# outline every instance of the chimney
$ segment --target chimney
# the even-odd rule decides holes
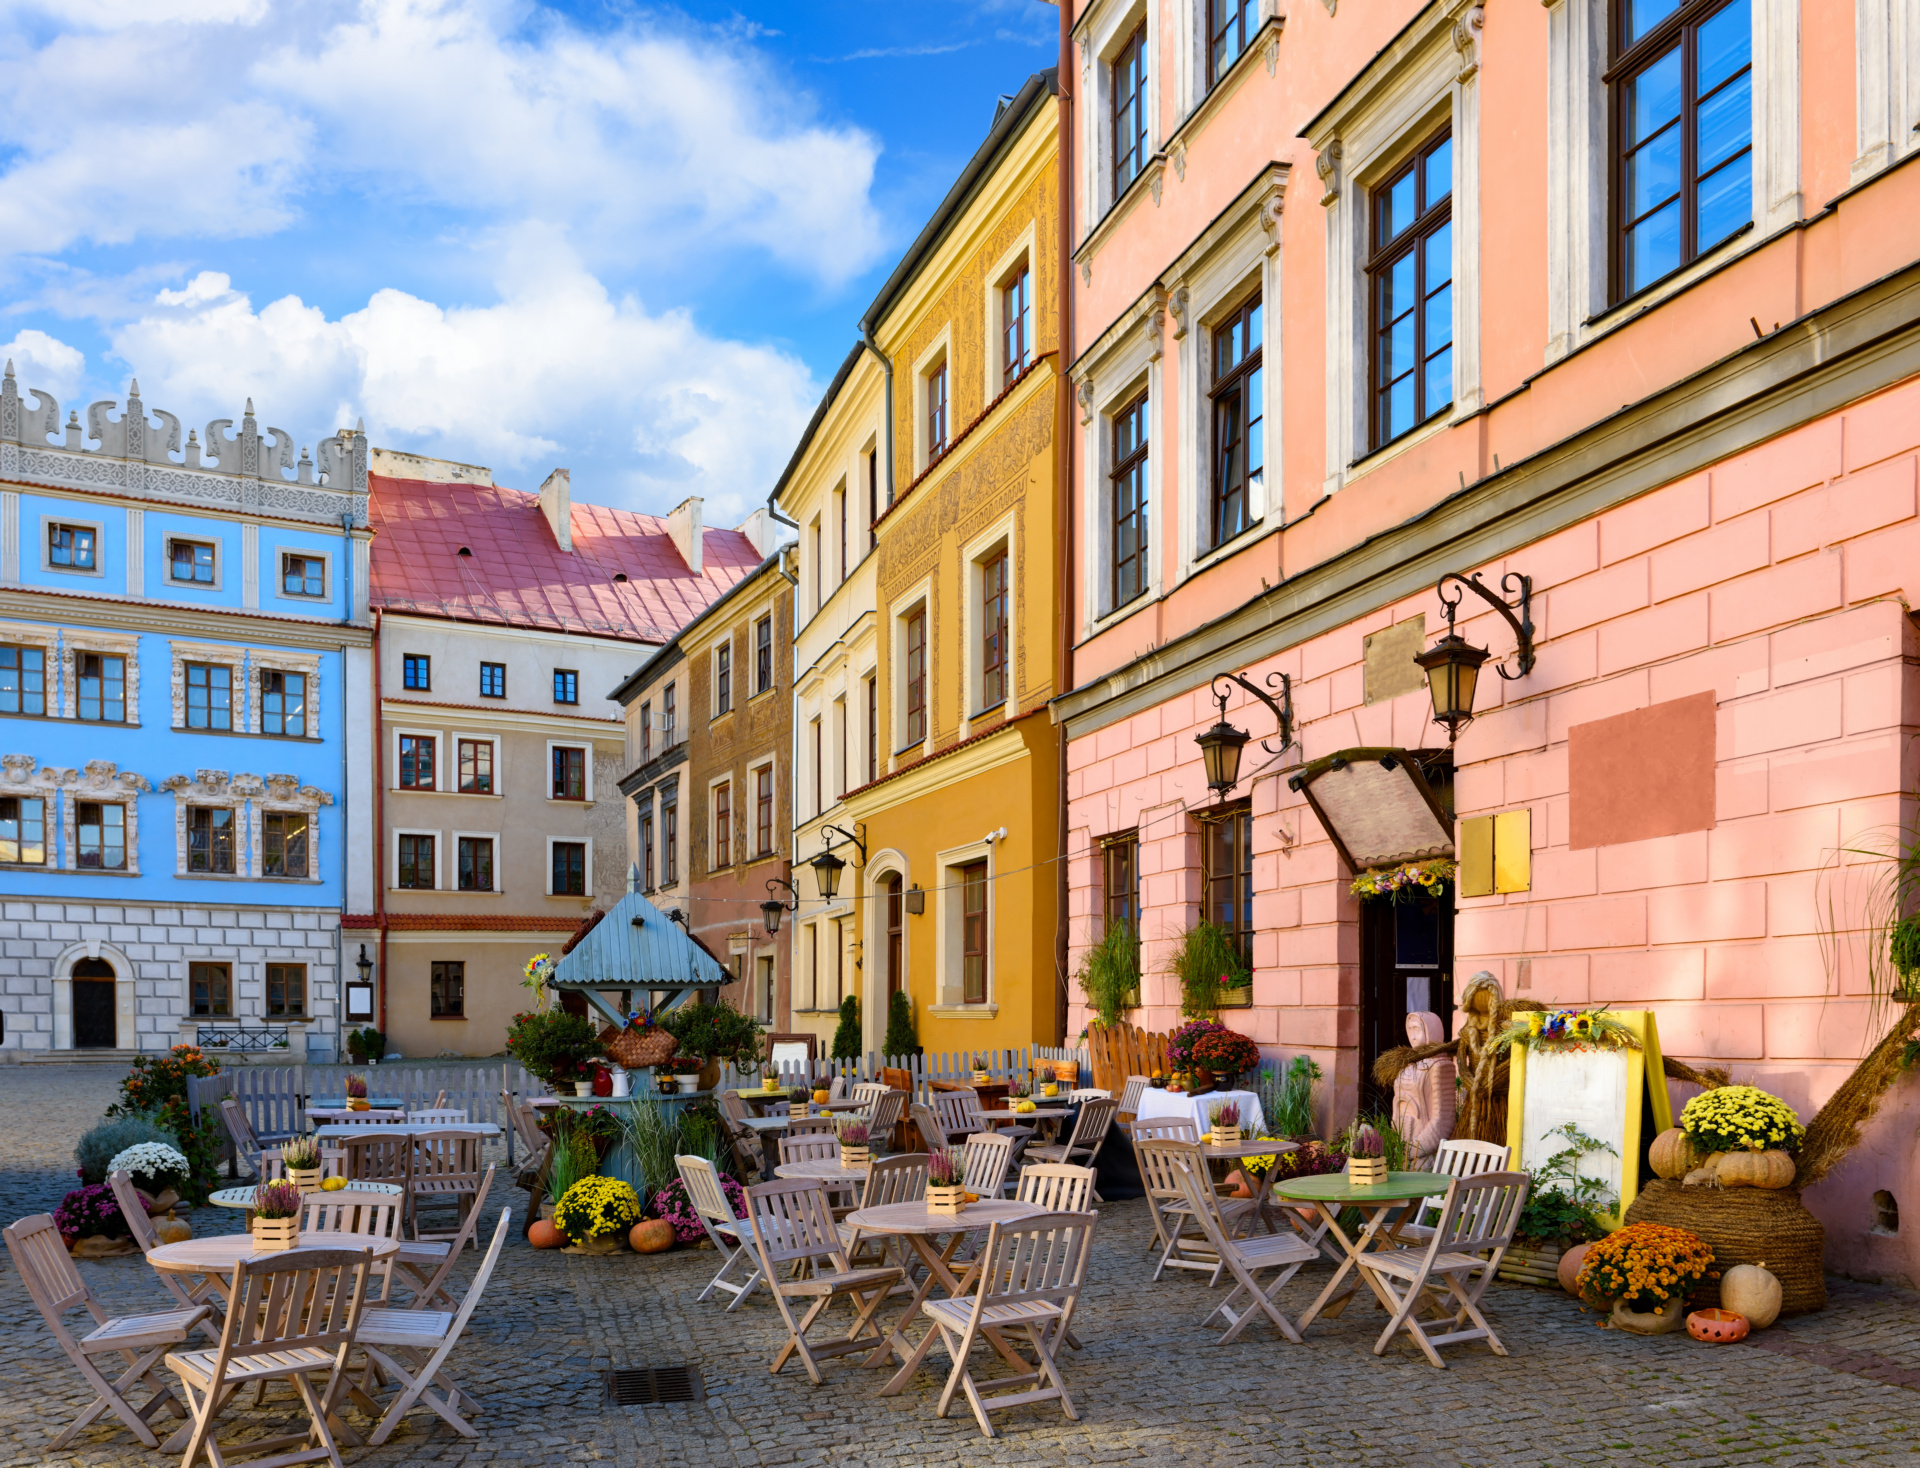
[[[694,496],[682,502],[667,518],[668,532],[684,561],[695,574],[703,573],[703,542],[702,497]]]
[[[757,553],[764,558],[772,549],[775,543],[774,527],[768,511],[763,507],[757,509],[735,529],[746,537]]]
[[[565,468],[556,468],[543,483],[538,493],[538,503],[551,528],[560,549],[569,554],[572,550],[570,488],[570,471]]]

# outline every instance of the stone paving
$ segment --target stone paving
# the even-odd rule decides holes
[[[1081,1421],[1048,1407],[999,1414],[999,1440],[983,1440],[962,1402],[945,1422],[932,1416],[941,1375],[926,1370],[901,1398],[877,1398],[877,1374],[836,1362],[816,1389],[794,1363],[777,1379],[765,1369],[778,1340],[777,1319],[764,1297],[734,1315],[693,1300],[717,1261],[706,1250],[601,1259],[533,1252],[515,1235],[456,1361],[456,1375],[488,1400],[478,1440],[461,1440],[422,1411],[382,1448],[347,1450],[351,1464],[445,1463],[681,1465],[1050,1464],[1366,1465],[1759,1464],[1920,1464],[1920,1334],[1914,1294],[1830,1279],[1831,1308],[1767,1331],[1755,1346],[1706,1347],[1683,1337],[1647,1341],[1604,1329],[1557,1292],[1496,1284],[1487,1311],[1513,1354],[1503,1361],[1481,1347],[1455,1348],[1441,1373],[1399,1343],[1382,1359],[1369,1354],[1381,1317],[1358,1305],[1291,1346],[1263,1331],[1223,1349],[1197,1323],[1211,1303],[1197,1278],[1147,1283],[1143,1205],[1106,1207],[1089,1289],[1077,1321],[1086,1349],[1064,1354]],[[16,1464],[141,1465],[162,1461],[123,1431],[98,1426],[68,1450],[48,1457],[43,1446],[85,1404],[78,1378],[56,1352],[11,1268],[0,1263],[0,1468]],[[0,1069],[0,1218],[49,1209],[70,1184],[72,1143],[114,1096],[116,1072],[35,1066]],[[609,1409],[600,1373],[613,1366],[691,1363],[704,1374],[708,1396],[701,1405]],[[88,1283],[112,1310],[157,1308],[165,1297],[140,1259],[82,1263]],[[271,1397],[264,1412],[230,1413],[226,1437],[281,1421]],[[1312,1269],[1290,1287],[1283,1307],[1294,1315],[1325,1276]],[[209,1208],[193,1215],[201,1233],[231,1230],[238,1216]],[[525,1195],[508,1188],[504,1200],[518,1212]]]

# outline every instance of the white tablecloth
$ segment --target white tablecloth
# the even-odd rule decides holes
[[[1215,1091],[1198,1096],[1150,1087],[1141,1092],[1136,1119],[1143,1120],[1164,1117],[1185,1117],[1194,1121],[1198,1137],[1204,1139],[1211,1127],[1212,1109],[1228,1101],[1238,1102],[1240,1110],[1240,1125],[1244,1135],[1258,1136],[1264,1128],[1264,1119],[1258,1095],[1247,1090]]]

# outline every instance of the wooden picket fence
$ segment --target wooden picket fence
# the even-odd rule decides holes
[[[1164,1074],[1169,1070],[1166,1057],[1167,1034],[1144,1030],[1124,1021],[1110,1027],[1089,1026],[1087,1048],[1091,1058],[1092,1085],[1120,1095],[1130,1075],[1152,1075],[1156,1070]]]
[[[958,1052],[922,1052],[917,1055],[885,1056],[873,1051],[858,1059],[839,1060],[820,1058],[809,1061],[787,1062],[778,1067],[782,1083],[790,1087],[825,1085],[842,1076],[851,1084],[882,1080],[882,1070],[904,1071],[911,1077],[910,1096],[915,1103],[928,1103],[937,1083],[971,1084],[976,1069],[983,1068],[996,1083],[1029,1079],[1038,1065],[1077,1064],[1083,1085],[1089,1069],[1087,1052],[1081,1048],[1032,1046]],[[743,1070],[724,1066],[720,1087],[758,1086],[763,1071],[759,1066]]]

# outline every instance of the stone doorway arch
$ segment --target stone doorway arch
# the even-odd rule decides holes
[[[54,1050],[133,1049],[138,1047],[134,969],[129,957],[112,945],[94,938],[72,946],[55,959],[53,985]]]

